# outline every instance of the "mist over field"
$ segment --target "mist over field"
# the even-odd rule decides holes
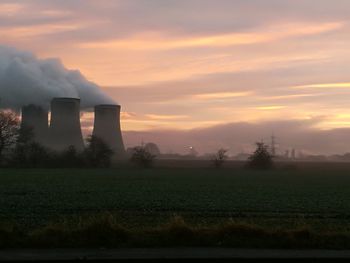
[[[139,145],[141,141],[148,142],[154,142],[158,144],[163,152],[167,153],[176,152],[184,154],[189,152],[189,146],[194,146],[199,153],[212,153],[217,151],[220,147],[228,149],[230,154],[247,153],[251,153],[255,148],[255,142],[262,140],[269,145],[270,143],[272,134],[276,135],[277,149],[278,153],[283,155],[288,150],[295,149],[298,154],[342,154],[350,152],[349,145],[346,143],[350,141],[350,128],[345,128],[322,130],[318,129],[317,126],[319,119],[312,119],[308,120],[297,120],[275,121],[255,123],[246,123],[242,122],[236,123],[231,123],[204,128],[184,131],[180,130],[167,130],[159,131],[155,130],[143,131],[124,131],[124,138],[128,145]]]

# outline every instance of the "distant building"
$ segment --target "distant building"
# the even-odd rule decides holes
[[[296,152],[294,148],[291,150],[291,157],[292,159],[296,159]]]
[[[285,153],[284,157],[287,159],[289,159],[289,152],[290,154],[289,150],[286,150]]]

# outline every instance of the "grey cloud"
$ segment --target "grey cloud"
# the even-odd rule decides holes
[[[18,1],[0,1],[0,3],[14,3],[25,4],[25,9],[19,16],[6,18],[0,17],[2,24],[23,25],[27,22],[41,24],[55,21],[54,18],[41,18],[40,10],[50,9],[73,12],[71,15],[59,18],[56,22],[79,21],[99,21],[103,20],[108,23],[102,26],[92,24],[87,27],[75,31],[75,34],[67,33],[58,33],[61,37],[65,35],[67,39],[76,40],[81,40],[80,37],[94,39],[114,39],[145,31],[161,31],[166,32],[170,35],[203,35],[215,33],[248,31],[254,28],[261,27],[271,24],[294,21],[319,21],[349,20],[348,11],[350,7],[350,2],[346,0],[338,0],[334,1],[322,0],[317,1],[311,0],[253,0],[249,1],[239,0],[130,0],[119,1],[107,0],[102,1],[80,0],[63,1],[49,0],[31,0],[24,2]],[[37,18],[30,21],[32,17]]]

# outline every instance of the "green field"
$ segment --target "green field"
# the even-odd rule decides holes
[[[223,170],[192,168],[160,168],[147,170],[124,168],[120,169],[77,170],[68,169],[56,170],[0,170],[0,222],[13,222],[26,226],[37,226],[64,218],[110,212],[118,216],[122,222],[129,224],[157,224],[165,221],[174,214],[180,215],[192,222],[216,222],[230,218],[273,225],[278,224],[290,226],[302,222],[314,222],[316,227],[324,225],[335,228],[350,229],[350,175],[349,170],[334,171],[330,170],[297,170],[293,171],[281,170],[263,172],[238,169],[221,169]]]

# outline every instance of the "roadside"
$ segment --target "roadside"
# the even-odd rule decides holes
[[[16,262],[17,261],[64,261],[87,260],[91,261],[110,260],[120,261],[127,260],[176,260],[180,259],[195,260],[211,260],[216,259],[220,260],[239,259],[272,259],[279,260],[288,259],[295,260],[306,259],[310,260],[327,259],[350,259],[350,250],[343,250],[339,251],[333,250],[273,250],[241,249],[219,248],[168,248],[164,249],[158,248],[147,249],[143,248],[137,248],[133,249],[56,249],[34,250],[0,250],[0,261]]]

